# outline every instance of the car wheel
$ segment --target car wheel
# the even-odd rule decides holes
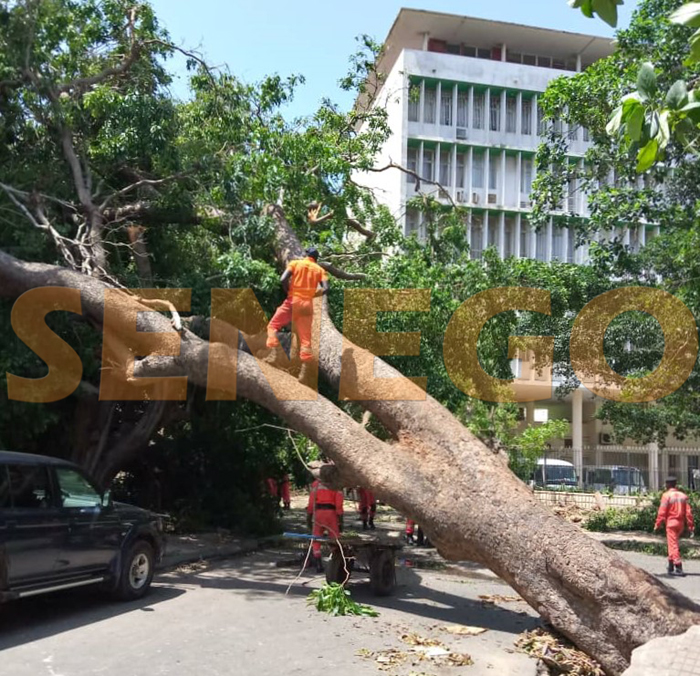
[[[154,574],[154,551],[152,546],[144,540],[139,540],[130,547],[124,557],[118,586],[115,595],[121,600],[133,600],[143,597],[149,590]]]

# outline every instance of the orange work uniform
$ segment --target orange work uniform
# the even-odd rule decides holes
[[[309,256],[303,259],[291,261],[286,269],[292,274],[287,298],[277,310],[268,325],[267,332],[267,348],[275,348],[280,345],[277,332],[291,323],[293,331],[298,335],[300,346],[300,360],[305,361],[311,361],[313,357],[311,336],[313,320],[313,301],[317,293],[319,284],[328,280],[327,274],[323,268],[317,264],[313,257]]]
[[[329,488],[316,479],[311,487],[307,509],[307,513],[312,515],[313,520],[312,535],[319,537],[325,534],[333,538],[337,538],[340,532],[339,521],[343,514],[343,493]],[[313,543],[313,556],[317,559],[321,559],[321,543],[315,539]]]
[[[678,565],[682,564],[679,547],[679,539],[686,527],[694,532],[694,521],[692,511],[687,496],[681,491],[676,488],[671,488],[663,494],[655,525],[655,529],[659,528],[662,523],[666,522],[666,530],[669,562]]]
[[[376,513],[376,500],[372,491],[362,488],[358,488],[358,494],[359,502],[358,507],[362,522],[366,524],[368,520],[373,524],[374,517]]]

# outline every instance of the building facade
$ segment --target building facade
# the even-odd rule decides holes
[[[569,182],[559,209],[552,214],[546,227],[537,231],[530,225],[531,191],[536,172],[534,156],[546,130],[539,99],[553,79],[579,72],[613,52],[614,45],[606,38],[402,8],[388,34],[379,68],[383,76],[375,104],[386,108],[392,135],[377,159],[377,168],[400,164],[406,171],[395,169],[357,176],[357,182],[367,186],[392,212],[408,235],[426,236],[420,211],[411,207],[411,200],[426,193],[447,205],[465,207],[465,227],[472,258],[479,258],[488,247],[495,247],[500,255],[584,264],[588,261],[587,247],[576,247],[573,231],[558,225],[558,215],[588,216],[588,197],[574,180]],[[566,418],[571,424],[570,438],[553,444],[553,450],[574,463],[581,478],[586,466],[616,465],[632,462],[645,473],[647,486],[657,488],[664,472],[676,470],[684,483],[700,460],[697,447],[669,439],[671,450],[660,452],[656,445],[641,447],[628,443],[616,448],[610,442],[611,434],[593,415],[602,402],[583,386],[564,399],[555,398],[550,384],[548,392],[542,391],[541,401],[522,407],[522,424],[536,424],[548,418]],[[554,130],[568,139],[568,161],[581,166],[590,144],[587,130],[553,121]],[[634,251],[659,232],[649,224],[635,224],[598,237],[618,237]],[[549,378],[530,369],[526,360],[514,360],[515,386],[532,387],[538,379]]]

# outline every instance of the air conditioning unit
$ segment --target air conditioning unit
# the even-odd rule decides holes
[[[613,438],[611,434],[603,432],[601,432],[599,436],[599,443],[602,445],[611,445],[615,442],[613,442]]]
[[[492,193],[488,194],[488,204],[493,204],[493,205],[497,204],[497,195]]]
[[[471,200],[473,204],[478,204],[479,202],[479,193],[472,193],[472,200]]]
[[[459,139],[467,139],[467,129],[458,127],[456,129],[456,138]]]
[[[456,201],[461,203],[465,202],[465,195],[464,191],[457,191],[456,194]]]

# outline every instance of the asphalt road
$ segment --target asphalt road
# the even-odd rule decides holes
[[[404,566],[399,568],[397,594],[385,599],[374,599],[360,576],[350,584],[354,599],[373,605],[381,614],[378,618],[330,617],[307,606],[306,595],[322,582],[318,576],[304,575],[286,592],[298,571],[276,565],[290,554],[265,552],[214,564],[203,570],[182,570],[159,576],[149,597],[140,602],[121,604],[108,601],[87,590],[67,592],[0,606],[0,643],[2,672],[14,676],[154,676],[303,674],[307,676],[379,675],[376,657],[387,649],[399,649],[404,656],[412,648],[399,638],[408,633],[438,639],[452,651],[470,654],[475,664],[464,669],[437,665],[429,659],[414,665],[416,652],[404,664],[383,673],[407,675],[421,673],[479,676],[534,676],[536,662],[511,650],[519,633],[539,625],[533,611],[520,600],[483,605],[479,595],[513,596],[513,591],[488,571],[465,563],[457,574],[442,570],[420,570]],[[688,578],[670,581],[688,595],[700,602],[700,562],[688,563]],[[453,623],[487,628],[486,633],[471,637],[453,636],[443,629]],[[630,553],[627,558],[655,573],[663,572],[663,560]],[[369,658],[357,654],[364,651],[375,653]]]

